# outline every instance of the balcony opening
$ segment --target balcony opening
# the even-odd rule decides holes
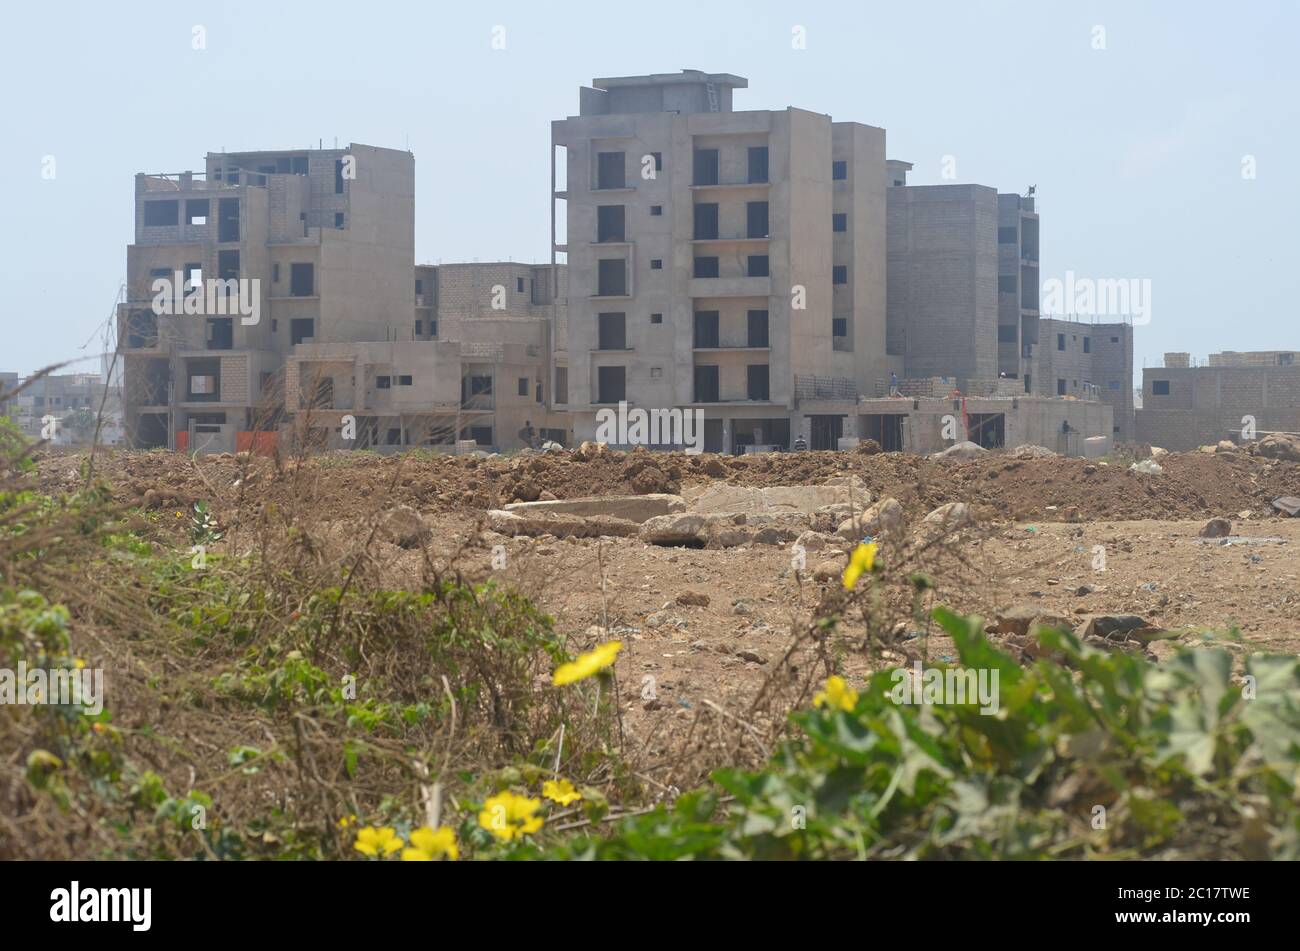
[[[218,242],[231,242],[240,240],[240,211],[238,199],[227,199],[223,198],[218,201]]]
[[[750,255],[747,259],[747,276],[752,277],[765,277],[769,276],[769,257],[766,255]]]
[[[770,400],[769,389],[769,367],[766,363],[759,365],[747,365],[747,399],[751,401],[766,401]]]
[[[621,242],[625,240],[625,205],[603,205],[598,207],[597,226],[597,242]]]
[[[186,224],[194,226],[206,225],[210,207],[209,199],[187,199],[186,204]]]
[[[719,205],[715,203],[703,203],[694,205],[694,240],[713,240],[719,237]]]
[[[765,201],[755,201],[746,203],[747,233],[747,238],[767,238],[769,234],[769,204]]]
[[[314,340],[314,318],[292,318],[290,322],[290,329],[291,345],[296,345]]]
[[[598,296],[607,297],[618,297],[627,296],[626,263],[623,258],[616,259],[601,259],[598,263]]]
[[[179,210],[179,202],[175,200],[157,201],[144,201],[144,226],[150,227],[176,226],[178,222]]]
[[[626,187],[625,166],[625,152],[599,152],[597,158],[597,189],[620,189]]]
[[[715,278],[719,277],[719,258],[715,256],[710,257],[696,257],[694,260],[694,278]]]
[[[624,313],[603,313],[598,315],[598,350],[626,350],[626,318]]]
[[[814,451],[831,450],[838,450],[838,440],[842,437],[844,416],[840,415],[813,415],[808,417],[810,426],[809,448]]]
[[[207,349],[212,350],[233,350],[233,318],[226,317],[224,318],[208,318],[206,327]]]
[[[749,147],[748,152],[748,182],[753,183],[765,183],[769,181],[768,157],[768,147]]]
[[[554,400],[556,404],[568,404],[568,367],[555,367],[555,377]]]
[[[720,347],[719,312],[715,311],[702,311],[694,313],[694,348],[716,348]]]
[[[717,185],[719,181],[719,153],[717,149],[697,149],[694,153],[694,174],[693,185]]]
[[[747,340],[747,345],[752,348],[764,348],[769,347],[769,315],[767,310],[749,310],[747,314],[748,327]]]
[[[606,404],[618,403],[626,399],[626,368],[622,366],[603,366],[597,368],[597,403]]]
[[[314,265],[310,263],[290,263],[290,295],[296,297],[303,297],[314,296]]]
[[[719,369],[717,365],[696,365],[694,369],[694,403],[712,403],[719,402]]]

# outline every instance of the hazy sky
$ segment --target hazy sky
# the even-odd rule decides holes
[[[299,148],[358,142],[415,152],[417,261],[548,260],[549,121],[577,112],[577,88],[597,77],[697,69],[747,76],[751,88],[736,91],[736,109],[803,108],[886,128],[889,157],[915,162],[912,184],[939,183],[944,156],[955,157],[956,179],[1018,192],[1035,183],[1042,220],[1042,277],[1150,278],[1152,321],[1136,331],[1136,365],[1157,364],[1165,352],[1300,348],[1296,225],[1300,220],[1300,4],[1290,0],[1236,2],[867,2],[389,3],[383,2],[126,2],[7,4],[0,53],[5,105],[0,163],[8,203],[0,236],[0,275],[6,288],[0,369],[24,371],[100,350],[98,336],[124,275],[132,221],[133,173],[201,170],[206,151]],[[496,25],[505,27],[505,50],[490,48]],[[793,27],[805,28],[806,49],[792,49]],[[206,49],[191,46],[195,25],[205,27]],[[1243,178],[1243,157],[1254,156],[1256,178]],[[42,178],[44,157],[53,155],[55,178]]]

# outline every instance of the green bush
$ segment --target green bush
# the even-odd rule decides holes
[[[718,788],[697,792],[621,826],[609,837],[588,836],[547,853],[551,857],[618,859],[828,859],[860,858],[1037,859],[1069,857],[1300,858],[1300,812],[1296,801],[1300,764],[1300,659],[1257,655],[1246,662],[1247,688],[1231,682],[1229,655],[1216,649],[1188,649],[1160,666],[1121,652],[1098,652],[1064,631],[1039,630],[1040,641],[1063,657],[1023,668],[987,642],[978,620],[938,610],[935,617],[955,639],[962,666],[1000,672],[1000,711],[983,716],[974,704],[917,706],[894,703],[890,671],[877,672],[850,709],[811,709],[793,716],[799,734],[779,750],[763,772],[723,770],[713,774]]]

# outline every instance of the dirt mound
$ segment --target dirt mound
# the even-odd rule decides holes
[[[877,497],[894,496],[914,518],[947,503],[959,501],[993,510],[1007,518],[1050,522],[1102,519],[1209,518],[1246,510],[1268,515],[1272,498],[1300,494],[1300,465],[1243,453],[1172,453],[1161,458],[1162,475],[1143,475],[1123,465],[1060,457],[1023,459],[998,451],[967,461],[928,458],[902,453],[871,454],[820,452],[765,454],[742,457],[637,451],[629,453],[606,451],[584,460],[566,452],[491,458],[441,456],[417,452],[401,456],[337,452],[279,466],[266,458],[242,459],[229,455],[199,458],[166,452],[112,453],[97,458],[97,469],[111,482],[119,501],[146,509],[187,511],[194,501],[209,500],[217,511],[239,500],[256,507],[310,494],[322,518],[346,518],[382,497],[387,505],[408,505],[423,513],[482,511],[545,496],[563,499],[604,495],[678,491],[682,487],[718,481],[741,486],[818,485],[853,474]],[[69,488],[79,481],[84,455],[47,456],[40,464],[41,480],[49,487]]]

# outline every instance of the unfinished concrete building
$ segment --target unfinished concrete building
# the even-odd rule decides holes
[[[553,214],[553,248],[568,257],[570,306],[567,394],[576,439],[594,437],[597,411],[626,401],[638,408],[703,410],[705,450],[731,452],[754,444],[787,448],[801,431],[812,448],[836,448],[863,388],[887,381],[890,364],[885,353],[885,131],[799,109],[734,111],[732,91],[748,87],[743,77],[688,70],[679,73],[599,79],[580,91],[578,114],[552,124],[552,154],[562,150],[553,173],[561,209]]]
[[[448,419],[443,391],[483,385],[484,376],[503,382],[465,398],[472,420],[446,435],[475,440],[485,446],[513,446],[525,421],[558,434],[568,426],[533,407],[545,408],[555,344],[551,328],[560,302],[554,268],[507,263],[415,267],[414,262],[414,158],[407,152],[354,144],[344,149],[209,153],[203,174],[136,175],[136,240],[128,249],[128,294],[119,311],[127,428],[133,446],[225,451],[251,445],[253,433],[286,429],[308,405],[322,415],[335,403],[369,413],[358,428],[361,445],[406,445],[434,440]],[[160,299],[154,284],[160,279],[180,286]],[[493,324],[471,325],[457,321],[488,314]],[[528,377],[527,407],[517,405],[517,394]],[[384,363],[385,352],[400,353],[401,359]],[[291,381],[281,372],[292,363]]]
[[[392,341],[298,345],[289,357],[285,374],[285,399],[301,425],[311,430],[316,444],[339,448],[396,448],[406,446],[450,446],[469,440],[481,449],[515,449],[524,446],[520,433],[530,426],[539,438],[566,444],[572,439],[567,415],[551,410],[547,351],[565,352],[562,321],[558,340],[554,340],[552,314],[563,313],[564,269],[507,262],[416,266],[415,273],[415,318],[408,336]]]
[[[1210,355],[1205,366],[1193,366],[1188,353],[1165,353],[1163,366],[1143,369],[1142,407],[1136,412],[1136,441],[1182,452],[1223,440],[1239,441],[1271,432],[1300,432],[1300,351],[1261,351],[1257,352],[1226,352]]]
[[[1035,320],[1040,343],[1026,346],[1025,390],[1036,395],[1098,401],[1108,404],[1113,410],[1111,435],[1115,444],[1130,443],[1134,441],[1133,370],[1133,326],[1127,322],[1091,323],[1043,317]]]
[[[414,303],[410,278],[414,252],[413,159],[410,153],[355,144],[343,149],[208,154],[204,174],[136,175],[135,241],[128,249],[128,297],[119,312],[128,433],[135,446],[235,449],[237,433],[276,428],[282,421],[283,404],[275,375],[295,344],[389,338],[409,330]],[[225,307],[194,307],[199,313],[161,313],[154,281],[173,281],[179,272],[186,298],[210,287],[207,280],[244,280],[257,314],[228,314]]]

